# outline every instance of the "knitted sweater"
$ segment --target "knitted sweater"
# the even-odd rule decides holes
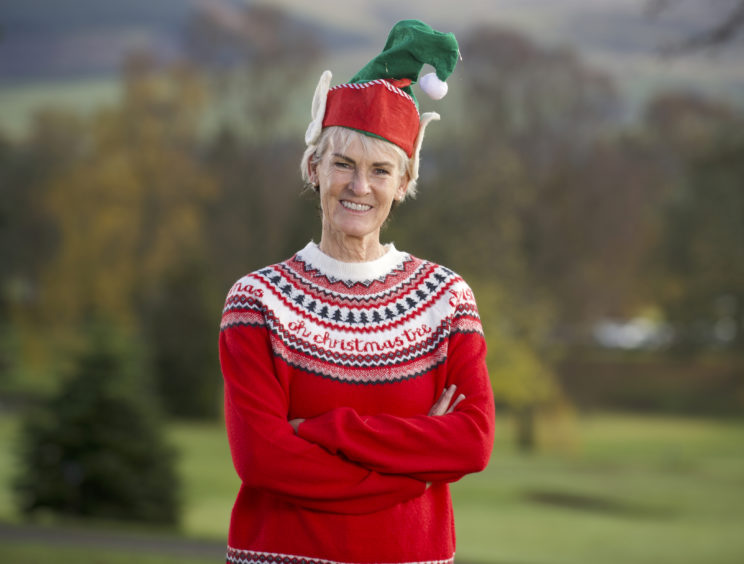
[[[232,513],[228,542],[227,562],[274,564],[313,563],[451,563],[455,547],[453,512],[447,483],[486,468],[493,442],[494,404],[485,363],[486,347],[473,294],[462,278],[446,268],[396,250],[391,244],[381,259],[364,263],[341,263],[324,254],[312,242],[290,259],[240,278],[228,293],[220,331],[220,358],[225,384],[226,425],[234,464],[242,483]],[[426,415],[445,387],[452,384],[466,397],[450,415]],[[306,418],[295,435],[289,419]]]

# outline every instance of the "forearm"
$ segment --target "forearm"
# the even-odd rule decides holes
[[[289,502],[316,510],[340,513],[365,513],[380,510],[411,499],[423,493],[426,484],[413,478],[399,475],[385,475],[327,451],[296,436],[287,420],[286,394],[265,360],[258,357],[261,341],[260,331],[244,329],[222,332],[220,347],[222,368],[225,381],[225,412],[228,436],[235,468],[241,480],[248,486],[263,489]]]
[[[323,446],[329,453],[341,455],[371,470],[383,473],[403,475],[426,481],[454,481],[466,474],[483,470],[489,460],[492,442],[492,426],[486,413],[473,412],[457,412],[438,417],[424,415],[405,418],[386,415],[360,416],[351,408],[340,408],[302,423],[298,429],[298,435],[311,442]]]
[[[441,416],[419,415],[404,417],[387,414],[361,416],[352,408],[338,408],[303,422],[298,428],[298,435],[325,448],[331,453],[339,454],[368,468],[379,472],[405,475],[429,481],[453,481],[468,473],[480,471],[485,467],[490,457],[493,440],[495,413],[493,399],[485,363],[485,346],[481,337],[466,336],[454,339],[454,349],[448,366],[451,382],[456,382],[458,396],[464,396],[453,411]]]

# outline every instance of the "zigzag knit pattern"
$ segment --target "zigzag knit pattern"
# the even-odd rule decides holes
[[[228,548],[227,555],[227,564],[346,564],[328,560],[261,552],[250,551]],[[454,562],[453,558],[450,559],[418,562],[410,564],[450,564]]]
[[[289,365],[327,378],[359,384],[393,382],[413,378],[430,370],[445,359],[449,335],[458,332],[483,332],[472,292],[463,279],[449,269],[392,249],[384,270],[379,272],[373,267],[364,272],[369,278],[355,280],[331,274],[313,262],[323,256],[316,245],[311,244],[290,259],[245,276],[235,284],[229,293],[223,314],[221,330],[238,325],[264,326],[270,331],[273,351]],[[388,269],[391,259],[398,259],[393,268]]]

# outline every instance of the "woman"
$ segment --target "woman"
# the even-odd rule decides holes
[[[329,90],[330,73],[324,72],[313,100],[313,119],[306,136],[308,147],[301,165],[304,180],[318,191],[322,213],[322,236],[289,259],[241,278],[228,293],[220,333],[220,356],[226,387],[226,424],[234,463],[242,483],[232,514],[227,562],[284,564],[304,562],[363,563],[453,562],[455,544],[452,506],[447,484],[486,467],[493,442],[494,405],[485,364],[485,343],[473,295],[466,283],[452,271],[380,243],[380,231],[393,205],[413,193],[418,172],[418,154],[425,125],[437,115],[420,116],[410,87],[425,61],[435,67],[438,78],[427,78],[440,93],[458,58],[457,45],[452,34],[442,34],[415,20],[396,24],[382,53],[348,83]]]

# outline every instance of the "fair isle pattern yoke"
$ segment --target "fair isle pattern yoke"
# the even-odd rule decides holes
[[[446,359],[449,336],[456,332],[483,334],[473,294],[463,279],[449,269],[398,251],[390,245],[383,261],[356,273],[339,271],[339,264],[329,260],[315,244],[311,243],[287,261],[265,268],[241,278],[230,290],[223,314],[221,329],[242,325],[267,328],[270,332],[273,351],[289,365],[323,377],[355,384],[374,384],[407,380],[430,371]]]
[[[245,550],[241,550],[228,547],[227,556],[227,563],[230,564],[354,564],[315,558],[295,556],[264,552],[260,552]],[[424,561],[409,563],[410,564],[452,564],[455,557],[443,560]]]

